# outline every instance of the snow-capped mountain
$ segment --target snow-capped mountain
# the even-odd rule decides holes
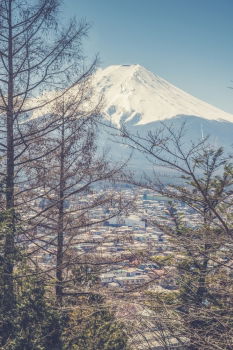
[[[186,142],[196,141],[206,136],[210,136],[210,143],[217,147],[222,146],[229,152],[233,144],[233,115],[225,112],[189,94],[178,88],[141,66],[137,65],[116,65],[110,66],[104,69],[99,69],[93,78],[93,85],[94,97],[91,101],[87,99],[88,103],[84,103],[80,105],[80,109],[89,111],[94,107],[101,96],[104,102],[103,113],[103,118],[118,128],[124,124],[129,131],[142,135],[161,127],[161,120],[165,123],[172,123],[173,127],[178,128],[185,122],[186,124]],[[100,126],[99,131],[99,144],[100,148],[104,147],[110,149],[109,155],[113,161],[120,160],[127,160],[131,151],[127,146],[120,144],[119,139],[116,141],[112,135],[113,131],[107,127]],[[144,156],[136,151],[130,162],[130,167],[136,169],[152,168],[150,164],[146,162]],[[54,103],[52,102],[39,109],[34,110],[31,118],[36,118],[42,115],[51,113]],[[43,95],[36,99],[30,102],[33,106],[36,104],[43,105],[43,101],[52,100],[56,97],[56,92],[52,91]],[[68,94],[77,96],[76,86]],[[69,99],[69,95],[65,95],[67,99]],[[82,93],[82,86],[79,88]]]
[[[105,103],[104,106],[103,117],[119,128],[123,123],[128,130],[134,134],[138,133],[144,135],[161,127],[161,120],[165,123],[172,123],[173,127],[178,128],[185,122],[186,124],[186,134],[185,139],[188,143],[199,140],[206,136],[210,136],[209,142],[216,147],[223,146],[226,151],[232,150],[233,140],[233,115],[225,112],[189,94],[150,72],[140,65],[114,65],[97,71],[94,81],[94,87],[99,95],[103,95]],[[114,142],[113,137],[109,136],[110,131],[107,129],[101,131],[100,141],[101,145],[111,147],[112,160],[127,159],[131,151],[127,147]],[[151,169],[151,164],[146,161],[144,156],[138,152],[135,152],[130,162],[131,169]]]
[[[115,65],[97,71],[95,79],[96,90],[104,95],[105,103],[104,114],[106,118],[110,120],[115,124],[119,126],[123,122],[130,123],[136,125],[143,125],[183,115],[203,118],[208,120],[212,120],[233,122],[233,116],[194,97],[178,88],[156,75],[150,72],[140,65]]]

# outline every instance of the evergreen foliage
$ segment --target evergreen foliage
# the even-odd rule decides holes
[[[114,316],[103,302],[100,297],[91,295],[85,302],[82,302],[82,307],[76,307],[69,315],[69,327],[67,327],[64,333],[65,341],[64,349],[76,350],[80,350],[84,349],[89,350],[127,350],[127,337],[122,323],[117,322]]]

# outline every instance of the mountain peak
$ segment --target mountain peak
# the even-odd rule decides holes
[[[224,120],[233,122],[233,116],[192,96],[171,84],[162,78],[154,74],[138,64],[132,64],[130,65],[125,64],[121,65],[113,65],[106,68],[98,70],[96,74],[95,81],[97,92],[104,95],[105,101],[104,116],[118,126],[124,122],[128,122],[139,125],[146,124],[156,121],[169,119],[179,115],[183,115],[200,117],[211,120]]]

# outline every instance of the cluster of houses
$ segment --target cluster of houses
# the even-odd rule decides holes
[[[93,207],[88,213],[88,220],[95,224],[80,227],[71,240],[66,235],[64,242],[78,259],[97,262],[102,266],[98,276],[100,289],[112,295],[116,292],[129,291],[139,295],[142,289],[150,292],[175,293],[178,289],[176,268],[171,264],[161,264],[158,258],[165,259],[175,255],[175,250],[166,232],[161,227],[173,227],[170,204],[168,199],[140,189],[129,188],[124,190],[124,197],[129,201],[134,200],[134,210],[122,215],[113,215],[117,211],[115,205]],[[134,338],[136,349],[148,349],[148,340],[150,344],[150,349],[162,350],[161,342],[154,331],[143,335],[143,339],[137,336]],[[36,250],[36,258],[39,264],[45,268],[51,269],[56,263],[56,255],[50,246],[48,250]],[[198,215],[181,203],[177,203],[175,211],[178,215],[182,215],[188,225],[195,227],[199,219]],[[89,206],[95,194],[88,194],[83,198],[76,201],[68,201],[64,204],[75,213],[76,206]],[[180,349],[172,337],[169,341],[169,349]],[[49,204],[43,199],[38,205],[43,209]],[[175,259],[180,259],[176,254]],[[101,196],[101,191],[97,194]],[[43,227],[41,233],[43,237]],[[50,240],[56,238],[50,237]]]
[[[101,272],[99,277],[101,285],[106,288],[113,289],[125,288],[130,289],[146,285],[149,288],[176,289],[176,278],[174,268],[171,266],[161,267],[153,258],[157,256],[168,256],[173,254],[173,247],[167,235],[154,224],[154,218],[161,225],[172,225],[168,208],[168,199],[160,196],[155,196],[142,190],[137,190],[136,197],[134,188],[124,189],[124,195],[127,200],[133,199],[135,208],[134,212],[127,215],[115,216],[113,215],[115,208],[98,206],[89,212],[89,220],[96,220],[98,224],[80,228],[73,237],[71,245],[74,253],[78,256],[88,255],[99,261],[110,262],[109,267],[106,263],[106,268]],[[37,260],[41,265],[48,266],[55,265],[56,255],[52,253],[51,248],[47,251],[37,251]],[[189,224],[194,225],[198,217],[187,208],[180,204],[177,209],[180,213],[185,213],[185,217]],[[85,205],[91,202],[91,198],[94,194],[87,194],[85,198],[81,199],[83,203],[67,202],[66,207],[75,208],[76,205]],[[43,208],[47,205],[45,200],[41,200],[39,206]]]

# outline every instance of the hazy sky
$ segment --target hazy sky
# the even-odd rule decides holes
[[[71,16],[75,15],[79,18],[86,18],[92,25],[85,47],[88,55],[93,57],[95,53],[99,53],[103,67],[113,64],[127,64],[138,63],[177,86],[194,95],[229,112],[233,112],[233,91],[227,87],[233,86],[233,39],[233,0],[66,0],[63,12],[64,16]]]

